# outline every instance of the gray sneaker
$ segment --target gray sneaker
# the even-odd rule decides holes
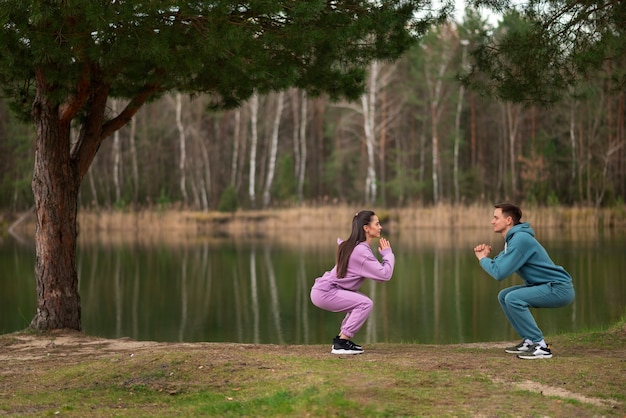
[[[534,345],[523,340],[521,343],[513,347],[506,348],[504,352],[514,354],[526,353],[530,352],[531,349]]]
[[[552,358],[551,347],[549,343],[545,348],[540,346],[539,344],[534,344],[531,348],[528,353],[522,354],[518,354],[518,358],[523,359],[527,359],[531,360],[538,359],[547,359]]]

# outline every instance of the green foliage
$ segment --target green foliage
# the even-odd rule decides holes
[[[192,93],[210,93],[215,107],[235,107],[255,91],[263,93],[295,86],[317,94],[325,92],[336,98],[343,96],[355,98],[361,94],[364,82],[364,66],[373,59],[389,60],[397,58],[435,22],[442,21],[451,10],[449,4],[437,14],[427,12],[422,1],[391,0],[376,5],[368,1],[256,1],[243,4],[227,0],[204,2],[184,2],[169,0],[145,2],[87,2],[80,0],[69,0],[61,7],[55,2],[0,2],[0,43],[4,48],[0,61],[0,83],[16,111],[27,120],[35,95],[35,74],[39,74],[39,87],[42,98],[54,106],[82,93],[95,94],[106,88],[112,97],[135,98],[147,92],[151,100],[170,90]],[[86,117],[92,109],[86,106],[79,110]]]
[[[128,203],[124,198],[120,198],[120,199],[115,201],[114,204],[114,206],[116,210],[124,210],[128,207]]]
[[[460,175],[459,183],[459,187],[461,192],[461,201],[468,203],[475,203],[481,201],[481,195],[480,188],[479,184],[480,174],[476,167],[471,167]]]
[[[294,166],[293,157],[290,155],[286,155],[281,158],[278,163],[278,169],[277,176],[272,187],[274,194],[278,200],[285,201],[295,198],[297,185],[297,180],[294,174]]]
[[[395,174],[392,179],[387,182],[386,185],[387,190],[391,196],[398,202],[404,202],[413,200],[425,187],[426,185],[419,182],[419,178],[417,170],[406,170],[402,167],[394,166]]]
[[[0,104],[0,207],[8,208],[19,211],[29,208],[34,201],[30,187],[33,163],[32,140],[33,133],[31,128],[12,117],[5,106],[6,101],[2,100]]]
[[[166,209],[171,203],[171,199],[167,192],[165,188],[161,188],[160,194],[158,199],[157,200],[157,205],[158,205],[160,209]]]
[[[239,202],[236,190],[231,184],[221,194],[218,206],[218,211],[223,212],[235,212],[239,207]]]
[[[547,205],[550,207],[558,207],[559,205],[559,200],[554,190],[551,190],[548,195],[547,200]]]
[[[526,2],[512,2],[505,0],[476,0],[474,6],[486,6],[498,11],[504,11],[502,24],[473,49],[474,71],[465,80],[484,92],[515,102],[531,102],[549,104],[558,100],[573,86],[595,71],[608,69],[607,63],[613,63],[623,68],[612,79],[614,89],[621,90],[626,80],[626,73],[622,64],[626,54],[625,32],[623,23],[626,18],[626,2],[605,2],[600,6],[597,2],[562,0],[553,1],[533,0]]]
[[[358,157],[355,153],[335,152],[325,162],[323,176],[325,187],[329,192],[330,197],[337,198],[344,197],[351,201],[358,201],[362,193],[364,186],[364,179],[358,176]]]

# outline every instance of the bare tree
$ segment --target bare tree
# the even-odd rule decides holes
[[[113,164],[112,175],[114,183],[115,198],[115,202],[118,203],[121,201],[121,187],[120,183],[121,159],[120,131],[118,129],[113,135],[113,154],[112,158]],[[118,111],[117,100],[112,98],[111,103],[112,112],[117,113]]]
[[[507,132],[510,176],[511,177],[509,197],[516,199],[519,195],[519,191],[517,185],[517,175],[518,175],[516,167],[517,155],[517,140],[519,133],[520,120],[522,117],[521,105],[508,102],[504,103],[506,128]]]
[[[272,128],[270,148],[267,175],[264,188],[263,197],[263,206],[267,208],[270,204],[271,198],[271,189],[273,182],[275,172],[278,142],[280,123],[284,106],[284,92],[280,91],[277,96],[276,110]]]
[[[251,128],[251,143],[249,163],[249,184],[248,193],[251,207],[256,208],[256,164],[258,140],[258,122],[259,100],[258,93],[254,93],[249,102],[251,118],[250,124]]]
[[[376,111],[376,103],[377,81],[380,65],[377,61],[373,61],[369,67],[369,78],[367,92],[361,96],[361,104],[362,108],[364,133],[367,152],[367,172],[365,182],[364,198],[366,203],[370,205],[374,203],[377,197],[377,184],[375,162],[374,155],[376,139],[375,135],[376,127],[375,121]]]
[[[461,138],[461,116],[463,108],[464,94],[464,84],[459,82],[459,90],[456,113],[455,120],[455,137],[453,151],[453,172],[454,194],[454,200],[456,204],[460,203],[459,172],[459,154]],[[460,42],[462,49],[461,68],[465,71],[467,56],[467,48],[469,41],[463,38]]]
[[[308,97],[306,91],[300,91],[300,116],[297,120],[299,121],[297,135],[296,139],[294,141],[294,146],[296,157],[297,194],[299,202],[304,201],[304,185],[306,173],[307,149],[307,133],[308,111]]]
[[[440,125],[440,120],[445,106],[445,102],[447,91],[444,78],[448,70],[453,56],[451,45],[451,40],[456,36],[453,28],[449,25],[445,25],[439,28],[436,28],[428,38],[428,42],[423,43],[424,58],[425,62],[424,71],[426,86],[428,94],[428,103],[431,128],[431,156],[432,168],[433,200],[434,204],[440,203],[441,188],[440,184],[441,170],[440,141],[439,131]]]
[[[130,125],[129,140],[131,161],[133,180],[133,203],[136,204],[138,203],[139,189],[139,172],[137,159],[136,140],[136,116],[131,119]]]
[[[185,127],[182,121],[182,96],[180,93],[176,93],[175,97],[176,117],[176,124],[179,136],[179,144],[180,156],[179,154],[180,189],[184,205],[188,205],[188,198],[186,186],[186,138]]]
[[[239,155],[240,129],[241,114],[241,110],[239,108],[234,111],[234,122],[233,145],[233,149],[231,162],[231,166],[230,185],[234,187],[236,186],[237,182],[238,161]]]

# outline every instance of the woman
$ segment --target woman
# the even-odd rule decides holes
[[[359,211],[353,219],[351,236],[345,241],[338,240],[338,246],[336,258],[336,264],[331,271],[325,272],[323,276],[316,279],[311,291],[311,300],[314,305],[322,309],[333,312],[346,312],[339,334],[334,338],[331,353],[336,354],[359,354],[364,352],[363,348],[350,340],[360,329],[368,318],[373,306],[372,300],[358,291],[367,278],[379,281],[390,281],[393,272],[395,260],[389,241],[381,237],[382,226],[378,218],[373,211]],[[374,255],[370,246],[373,238],[379,238],[379,251],[383,260],[382,264]]]

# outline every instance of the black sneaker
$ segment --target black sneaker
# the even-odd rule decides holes
[[[547,359],[552,358],[551,347],[549,344],[545,347],[542,347],[538,344],[534,344],[531,348],[528,353],[524,354],[518,354],[518,358],[523,359],[531,359],[529,360],[538,359]]]
[[[353,344],[354,348],[361,350],[362,350],[362,346],[361,346],[357,344],[352,341],[349,342],[352,344]],[[333,345],[339,340],[341,340],[340,336],[338,334],[333,340]]]
[[[516,346],[507,348],[505,350],[506,353],[517,354],[530,352],[531,348],[534,348],[532,343],[528,343],[525,339],[521,343]]]
[[[354,344],[352,341],[338,338],[339,337],[335,337],[332,348],[331,353],[334,354],[360,354],[364,352],[361,346]]]

